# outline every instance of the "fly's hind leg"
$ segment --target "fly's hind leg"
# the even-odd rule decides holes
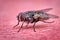
[[[43,21],[41,22],[48,23],[53,23],[55,21],[49,22]]]

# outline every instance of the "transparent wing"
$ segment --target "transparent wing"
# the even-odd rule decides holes
[[[49,14],[48,14],[49,18],[58,18],[60,17],[55,15]]]
[[[43,12],[47,12],[53,9],[54,8],[47,8],[45,9],[39,10],[37,11]]]

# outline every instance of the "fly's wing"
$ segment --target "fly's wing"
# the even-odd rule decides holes
[[[50,14],[46,14],[50,17],[48,18],[59,18],[59,16],[54,15]]]
[[[47,8],[45,9],[39,10],[37,11],[43,12],[47,12],[53,9],[54,8]]]

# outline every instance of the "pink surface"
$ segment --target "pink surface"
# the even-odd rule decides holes
[[[29,24],[29,27],[26,28],[24,23],[24,26],[20,32],[18,34],[17,31],[19,27],[17,27],[13,29],[13,26],[17,24],[17,20],[16,17],[19,12],[30,10],[38,10],[48,8],[53,8],[53,10],[49,11],[50,14],[54,14],[55,15],[60,16],[60,0],[0,0],[0,40],[60,40],[60,18],[56,19],[54,19],[55,22],[50,24],[41,22],[36,23],[36,27],[34,28],[36,28],[36,32],[33,31],[32,24]],[[20,24],[21,24],[21,23],[20,22]]]

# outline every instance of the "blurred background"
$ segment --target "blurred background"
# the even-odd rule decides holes
[[[22,28],[25,29],[20,31],[22,32],[17,33],[17,30],[19,27],[16,29],[11,28],[18,23],[17,22],[16,16],[17,16],[19,12],[22,12],[30,10],[39,10],[48,8],[52,8],[54,9],[48,12],[49,14],[53,14],[59,16],[60,16],[60,0],[0,0],[0,40],[60,40],[60,18],[56,19],[54,23],[50,24],[46,24],[42,23],[42,24],[40,22],[36,24],[40,24],[36,26],[36,31],[38,32],[34,32],[32,27],[27,29],[26,28]],[[39,25],[41,24],[41,26]],[[31,26],[31,25],[30,24],[30,26]],[[38,26],[39,26],[39,27],[38,28]]]

